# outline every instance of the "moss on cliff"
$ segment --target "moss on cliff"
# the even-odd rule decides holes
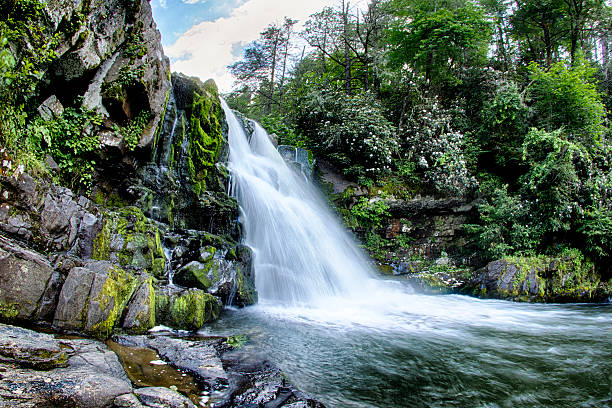
[[[219,99],[217,93],[204,90],[202,93],[194,92],[190,121],[189,147],[188,164],[190,173],[192,177],[194,191],[197,195],[206,190],[208,182],[214,174],[215,165],[218,161],[222,146],[224,141],[222,132],[221,119],[222,111]]]
[[[106,213],[102,229],[94,241],[93,258],[97,260],[108,260],[119,263],[122,267],[133,267],[137,269],[143,269],[155,276],[163,276],[166,261],[161,242],[160,232],[155,223],[144,216],[141,210],[136,207],[124,207],[115,212]]]

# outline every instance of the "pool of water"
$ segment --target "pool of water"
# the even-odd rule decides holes
[[[612,406],[612,305],[549,305],[478,299],[455,295],[425,296],[398,289],[399,282],[388,282],[394,289],[377,293],[366,299],[332,299],[315,307],[286,306],[266,303],[239,310],[227,309],[219,321],[204,330],[203,334],[247,334],[250,340],[245,347],[264,352],[281,368],[296,386],[331,407],[597,407]]]

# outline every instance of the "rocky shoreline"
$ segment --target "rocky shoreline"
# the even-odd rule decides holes
[[[177,391],[181,383],[171,384],[167,387],[147,386],[146,381],[156,381],[153,377],[137,384],[133,383],[122,365],[120,359],[107,344],[94,339],[62,337],[8,325],[0,324],[0,406],[25,408],[42,407],[163,407],[187,408],[197,406],[218,407],[323,407],[323,405],[287,384],[281,371],[263,358],[250,354],[246,354],[228,344],[226,338],[200,339],[186,339],[165,334],[142,336],[114,336],[115,342],[136,353],[146,349],[154,350],[160,358],[152,363],[170,366],[194,376],[200,395],[193,395],[191,400]]]

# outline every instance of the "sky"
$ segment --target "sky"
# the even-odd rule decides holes
[[[341,0],[151,0],[154,18],[161,33],[165,54],[170,58],[172,71],[198,77],[204,81],[210,78],[214,79],[222,92],[229,92],[233,85],[233,79],[226,67],[240,59],[245,46],[258,38],[260,33],[271,23],[281,23],[285,16],[298,20],[302,24],[313,14],[328,6],[334,6],[341,4]],[[353,0],[351,4],[366,4],[368,0]]]

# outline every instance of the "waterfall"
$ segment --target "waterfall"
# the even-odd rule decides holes
[[[253,249],[256,284],[261,302],[301,305],[313,305],[331,298],[356,298],[367,295],[365,283],[372,280],[374,275],[367,259],[324,200],[314,185],[288,166],[273,145],[264,129],[256,122],[250,141],[242,124],[223,100],[223,106],[229,127],[229,166],[232,176],[232,194],[238,199],[244,230],[244,243]]]

